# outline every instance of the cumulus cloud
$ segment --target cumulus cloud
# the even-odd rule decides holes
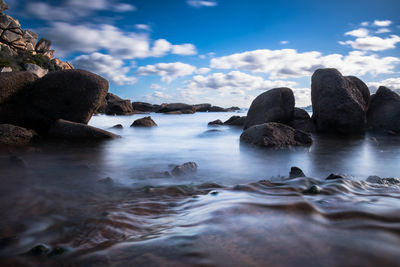
[[[369,32],[367,29],[363,28],[358,28],[360,29],[356,29],[345,33],[345,35],[348,35],[356,37],[364,37],[368,36]]]
[[[324,55],[316,51],[300,53],[293,49],[270,50],[266,49],[261,49],[214,58],[210,61],[210,67],[218,69],[235,69],[254,72],[255,73],[268,73],[270,79],[291,78],[310,76],[317,68],[332,67],[336,68],[346,75],[364,75],[368,73],[373,75],[393,72],[395,65],[400,59],[395,57],[379,57],[376,55],[368,55],[364,52],[358,51],[353,51],[346,55],[336,54]]]
[[[400,93],[400,78],[388,78],[390,79],[386,79],[379,82],[368,82],[367,84],[370,89],[370,91],[374,93],[379,87],[380,86],[384,86],[389,88],[390,89],[395,90]]]
[[[128,72],[130,71],[130,67],[124,67],[124,63],[122,60],[114,58],[112,56],[99,53],[94,53],[87,55],[82,55],[77,57],[72,61],[73,65],[77,68],[88,70],[100,75],[104,77],[112,83],[120,85],[126,85],[133,84],[137,82],[137,78],[132,76],[128,76]]]
[[[162,77],[161,80],[168,83],[172,82],[176,78],[185,76],[193,74],[197,68],[191,65],[180,62],[176,62],[174,63],[158,63],[154,65],[150,65],[139,67],[136,74],[143,76],[152,75],[158,75]]]
[[[364,27],[369,26],[369,22],[367,21],[360,23],[360,26]]]
[[[383,38],[375,36],[369,36],[357,38],[356,40],[352,41],[351,40],[342,42],[342,41],[339,42],[340,44],[345,45],[350,45],[352,48],[361,50],[380,51],[391,49],[395,48],[396,44],[400,42],[400,37],[396,35],[391,35],[391,36],[387,38]]]
[[[377,30],[376,33],[376,34],[387,33],[392,32],[387,28],[381,28]]]
[[[150,100],[156,101],[160,99],[170,99],[173,97],[169,95],[164,93],[164,92],[159,91],[155,91],[154,93],[146,95],[144,97],[147,101],[151,101]]]
[[[375,20],[373,23],[374,26],[382,27],[386,27],[392,24],[392,21],[388,20]]]
[[[151,31],[151,27],[149,25],[145,24],[136,24],[134,25],[135,29],[147,31]]]
[[[215,1],[198,0],[187,0],[187,4],[190,6],[197,8],[204,7],[212,7],[217,6],[217,2]]]
[[[209,68],[200,68],[196,70],[196,73],[199,74],[205,74],[211,71],[211,69]]]
[[[173,54],[182,55],[193,55],[197,54],[196,47],[192,44],[184,44],[180,45],[173,45],[172,48],[172,52]]]

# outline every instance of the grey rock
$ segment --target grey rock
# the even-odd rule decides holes
[[[37,65],[29,63],[28,63],[24,65],[26,71],[30,72],[34,74],[39,78],[41,78],[47,74],[48,72],[48,70],[42,68]]]

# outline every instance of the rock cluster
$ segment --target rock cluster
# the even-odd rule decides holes
[[[238,107],[224,108],[216,106],[211,106],[213,105],[207,103],[191,105],[183,103],[166,103],[159,105],[154,105],[149,103],[141,102],[133,102],[132,105],[134,112],[152,112],[168,114],[192,114],[196,112],[233,112],[240,109]]]
[[[95,112],[98,113],[109,115],[130,115],[134,113],[134,111],[130,100],[125,99],[121,99],[121,98],[111,93],[108,93],[102,103],[98,110]]]

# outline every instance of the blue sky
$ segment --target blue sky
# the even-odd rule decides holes
[[[400,0],[361,1],[322,1],[300,0],[285,1],[239,0],[153,0],[128,1],[112,0],[86,0],[37,1],[7,0],[10,9],[7,13],[18,18],[23,28],[35,30],[42,37],[51,39],[57,56],[72,63],[76,67],[90,70],[103,76],[110,81],[110,91],[130,100],[157,103],[167,102],[208,103],[224,106],[248,106],[254,97],[268,89],[283,86],[291,87],[295,93],[297,106],[310,105],[310,77],[315,69],[323,67],[336,67],[345,75],[355,75],[364,80],[373,92],[381,84],[400,91]]]

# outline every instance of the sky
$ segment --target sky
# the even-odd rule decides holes
[[[277,87],[288,87],[294,90],[296,106],[303,107],[311,104],[310,96],[311,76],[317,68],[335,67],[344,75],[356,76],[365,81],[373,93],[381,84],[400,92],[400,0],[349,0],[345,1],[297,0],[278,1],[256,0],[60,0],[53,1],[6,0],[10,8],[6,13],[19,19],[23,29],[30,29],[51,40],[57,57],[72,63],[77,68],[89,70],[106,78],[110,83],[110,92],[133,101],[143,101],[152,103],[183,102],[192,104],[205,103],[227,107],[233,106],[248,107],[253,99],[264,91]]]

